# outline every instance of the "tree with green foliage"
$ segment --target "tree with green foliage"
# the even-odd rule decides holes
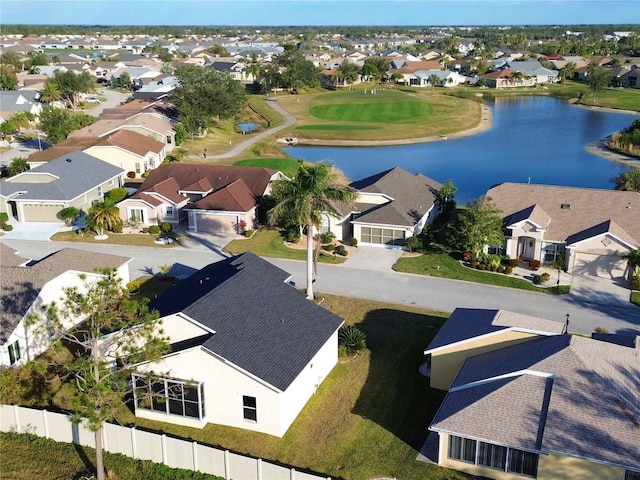
[[[343,81],[349,84],[353,83],[358,77],[358,72],[359,66],[345,59],[337,68],[339,81]]]
[[[454,237],[453,235],[452,242],[459,250],[472,252],[474,260],[479,258],[480,254],[485,246],[490,245],[502,245],[504,241],[502,211],[493,203],[489,197],[480,197],[482,198],[468,202],[465,208],[461,210],[453,227]]]
[[[235,80],[226,72],[219,72],[211,68],[194,65],[177,67],[176,74],[179,80],[179,85],[172,94],[172,101],[179,111],[179,118],[187,131],[192,135],[199,135],[211,125],[214,118],[227,119],[240,114],[246,103],[245,87],[239,82]]]
[[[612,180],[615,185],[615,190],[626,191],[640,192],[640,168],[636,168],[628,171],[623,172],[616,177]]]
[[[8,166],[9,176],[14,176],[18,174],[29,170],[30,168],[26,158],[20,157],[15,157]]]
[[[338,334],[338,341],[340,346],[344,346],[347,354],[352,355],[357,354],[366,348],[366,335],[354,325],[345,325],[340,328]]]
[[[94,203],[90,208],[87,214],[87,226],[98,235],[101,236],[105,234],[105,231],[112,231],[118,224],[122,223],[119,213],[118,207],[113,203],[107,200],[105,201]]]
[[[49,106],[43,108],[39,118],[39,129],[47,135],[47,141],[52,144],[55,144],[65,140],[72,131],[80,129],[92,124],[96,120],[92,116],[84,114],[75,114],[63,109]]]
[[[390,60],[388,58],[377,56],[372,56],[366,58],[364,62],[363,69],[363,75],[371,75],[373,80],[378,80],[383,78],[386,74],[389,69],[390,64]],[[365,73],[365,69],[369,73]]]
[[[303,88],[314,88],[320,86],[320,80],[319,76],[320,70],[311,61],[306,60],[302,52],[295,46],[289,45],[285,45],[285,51],[273,58],[272,62],[274,66],[280,73],[281,85],[272,85],[272,87],[279,87],[294,90],[299,90]]]
[[[566,79],[571,79],[575,76],[576,70],[576,64],[573,62],[569,62],[560,70],[560,74],[563,84]]]
[[[634,277],[634,276],[638,275],[638,270],[640,270],[640,248],[634,250],[630,250],[627,254],[623,255],[623,258],[626,259],[630,277]]]
[[[6,51],[0,55],[0,64],[13,67],[13,71],[19,71],[23,70],[24,61],[23,57],[19,54],[15,52],[11,51]]]
[[[77,208],[73,206],[68,207],[64,208],[58,213],[58,217],[62,219],[67,225],[71,225],[75,220],[79,216],[80,212]]]
[[[14,70],[12,67],[5,65],[0,65],[0,90],[3,91],[15,90],[18,84],[18,80]]]
[[[454,185],[452,179],[448,179],[444,185],[437,191],[436,196],[436,206],[440,211],[449,210],[455,208],[455,202],[454,198],[458,188]]]
[[[439,84],[440,82],[440,78],[435,74],[431,74],[427,79],[432,88],[432,95],[434,94],[435,86]]]
[[[160,331],[157,311],[150,311],[146,300],[137,301],[131,298],[123,282],[113,269],[100,269],[98,278],[90,278],[85,274],[80,275],[81,286],[64,287],[62,299],[45,306],[41,313],[32,315],[28,322],[32,328],[59,340],[55,342],[48,355],[49,362],[54,365],[70,394],[69,398],[73,409],[72,420],[79,423],[83,422],[95,434],[96,470],[98,480],[105,480],[103,457],[102,431],[105,422],[115,417],[116,408],[131,390],[132,386],[130,382],[132,367],[140,362],[158,360],[170,350],[167,340]]]
[[[587,82],[593,94],[593,104],[596,104],[596,93],[610,85],[612,77],[611,71],[596,62],[593,62],[589,64],[587,71]]]
[[[127,90],[131,90],[132,88],[133,83],[130,76],[128,72],[122,72],[119,78],[119,83],[120,87]]]
[[[60,100],[62,96],[57,84],[52,82],[45,82],[44,87],[40,94],[40,101],[44,103],[49,103]]]
[[[282,219],[287,219],[299,227],[306,227],[307,233],[307,263],[306,288],[307,298],[313,299],[313,280],[314,250],[313,245],[314,229],[319,229],[322,222],[322,215],[326,213],[336,217],[340,216],[334,205],[339,204],[351,205],[357,199],[357,192],[351,188],[339,182],[339,176],[334,167],[328,163],[319,163],[311,165],[300,162],[295,176],[290,179],[275,180],[272,184],[272,194],[278,202],[269,212],[269,219],[272,224]]]
[[[228,57],[230,56],[228,50],[221,45],[216,44],[212,46],[207,49],[207,52],[212,54],[215,55],[223,57]]]
[[[179,123],[174,127],[175,133],[175,142],[176,146],[179,146],[186,140],[188,133],[185,128],[183,124]]]
[[[53,77],[49,79],[46,83],[51,83],[55,84],[60,92],[62,101],[64,100],[68,107],[75,111],[80,101],[82,95],[92,92],[95,87],[95,78],[87,71],[77,74],[70,70],[64,72],[56,70]]]

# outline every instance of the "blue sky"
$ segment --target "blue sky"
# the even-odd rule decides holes
[[[232,0],[0,0],[0,24],[69,24],[92,25],[234,25],[241,26],[334,25],[520,25],[640,24],[640,2],[636,0],[384,0]]]

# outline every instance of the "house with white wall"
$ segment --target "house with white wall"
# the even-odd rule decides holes
[[[169,337],[172,349],[161,361],[139,365],[133,377],[135,414],[140,417],[199,428],[211,423],[235,427],[282,437],[310,398],[338,361],[338,331],[343,322],[342,318],[308,300],[291,282],[288,273],[250,252],[208,265],[151,302],[150,307],[160,311],[163,333]]]
[[[59,302],[64,296],[63,288],[76,287],[82,290],[88,284],[97,280],[101,275],[95,272],[96,268],[114,268],[124,285],[129,281],[129,258],[81,250],[66,248],[52,254],[34,263],[18,255],[16,251],[4,244],[0,244],[0,289],[2,300],[0,307],[1,326],[0,333],[0,368],[22,365],[38,356],[48,348],[53,340],[39,322],[32,323],[28,320],[33,314],[41,318],[42,308],[54,302]],[[84,318],[79,316],[76,322],[67,325],[70,329]]]

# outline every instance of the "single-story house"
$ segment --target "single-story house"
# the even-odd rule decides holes
[[[165,144],[154,139],[129,130],[118,130],[110,134],[102,137],[85,138],[81,137],[72,137],[45,150],[35,152],[28,157],[28,162],[31,168],[41,165],[52,159],[57,158],[73,151],[82,151],[113,165],[122,168],[126,171],[129,178],[139,178],[146,172],[158,167],[165,158]]]
[[[352,183],[349,185],[358,192],[356,203],[350,208],[339,205],[335,206],[340,215],[339,219],[324,213],[320,233],[331,231],[342,241],[353,237],[358,241],[358,245],[402,248],[407,238],[419,234],[425,225],[431,223],[439,213],[436,203],[437,193],[443,185],[421,174],[414,175],[399,167],[391,169]]]
[[[154,364],[140,364],[133,376],[135,414],[140,417],[201,428],[210,423],[230,426],[282,437],[310,398],[338,361],[338,331],[343,322],[342,318],[308,300],[291,282],[288,273],[251,253],[245,254],[208,265],[151,302],[150,306],[160,312],[163,330],[170,340],[172,352]],[[168,372],[160,378],[147,376],[147,372]]]
[[[534,77],[528,77],[524,76],[519,79],[513,76],[515,70],[509,69],[505,69],[487,73],[479,77],[484,80],[487,87],[490,88],[512,88],[526,86],[531,86],[535,85],[536,81]]]
[[[100,277],[95,271],[96,268],[112,268],[116,270],[119,278],[126,284],[129,280],[128,258],[112,255],[67,248],[54,253],[34,263],[19,256],[15,250],[4,244],[0,244],[0,289],[2,296],[0,307],[1,328],[0,335],[0,368],[22,364],[33,359],[49,347],[52,338],[41,331],[43,326],[36,324],[27,325],[27,318],[32,314],[40,314],[42,307],[62,298],[64,288],[75,286],[82,289],[84,283]],[[79,274],[86,276],[84,281],[80,279]]]
[[[486,194],[503,213],[506,240],[503,252],[512,258],[527,260],[537,260],[549,264],[564,258],[564,267],[568,273],[608,278],[626,284],[630,277],[630,272],[622,255],[640,247],[640,193],[620,191],[530,184],[502,183],[488,190]]]
[[[431,86],[429,79],[433,74],[439,79],[435,86],[448,87],[453,87],[466,82],[466,78],[465,76],[453,71],[438,69],[440,70],[420,70],[415,72],[409,79],[409,84],[412,86],[421,86],[419,87]]]
[[[220,233],[241,233],[243,221],[246,228],[253,228],[256,222],[256,208],[261,197],[270,192],[270,182],[284,177],[280,172],[263,168],[169,163],[151,171],[137,193],[119,203],[120,215],[124,221],[150,225],[166,222],[176,225],[186,217],[190,230],[197,232]]]
[[[559,76],[559,72],[555,70],[551,70],[544,67],[542,65],[539,61],[514,61],[508,63],[507,66],[511,69],[521,73],[525,77],[531,77],[535,78],[535,83],[541,84],[548,83],[554,83],[558,82]]]
[[[640,88],[640,68],[633,67],[626,73],[620,78],[621,84],[623,87],[630,88]]]
[[[640,474],[640,406],[637,381],[640,376],[640,336],[593,334],[592,339],[557,331],[563,324],[545,330],[555,322],[521,316],[513,323],[500,317],[516,315],[502,312],[475,310],[456,310],[426,350],[432,355],[432,377],[440,366],[434,362],[438,355],[446,357],[446,352],[458,360],[459,369],[449,379],[448,392],[429,428],[430,434],[418,458],[473,475],[505,480],[527,477],[542,480],[562,480],[572,478],[591,480],[635,480]],[[515,341],[509,333],[530,334]],[[508,327],[512,323],[520,328]]]
[[[11,177],[0,183],[0,211],[8,213],[10,217],[15,217],[18,222],[59,222],[58,213],[64,208],[72,206],[86,212],[94,202],[103,200],[105,192],[123,185],[124,170],[83,152],[76,151],[57,158],[43,165]]]
[[[15,113],[24,112],[32,114],[37,117],[42,112],[42,105],[37,99],[40,93],[32,91],[3,91],[0,97],[0,123],[9,120]]]

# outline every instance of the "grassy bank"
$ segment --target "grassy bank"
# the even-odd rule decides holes
[[[393,267],[394,271],[439,277],[519,289],[555,294],[567,294],[570,286],[560,284],[560,288],[552,287],[543,288],[535,286],[529,281],[509,275],[495,273],[476,270],[461,265],[458,258],[459,254],[439,246],[434,246],[422,255],[411,257],[401,257]]]

